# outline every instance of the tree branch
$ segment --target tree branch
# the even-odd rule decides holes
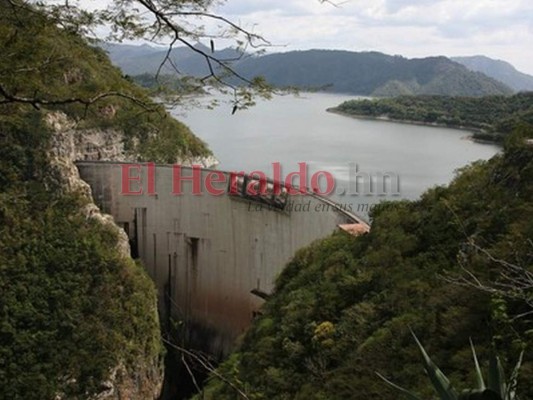
[[[71,104],[76,103],[84,105],[87,107],[105,98],[112,97],[118,97],[127,99],[147,110],[155,111],[155,108],[150,106],[146,103],[133,96],[120,92],[113,91],[101,93],[89,98],[74,97],[59,99],[49,99],[37,97],[24,97],[11,94],[0,83],[0,95],[5,98],[0,99],[0,104],[19,103],[24,104],[28,104],[39,110],[41,106],[54,106]]]
[[[484,282],[466,266],[464,261],[458,261],[464,275],[454,276],[450,274],[444,276],[444,279],[449,282],[476,289],[491,294],[514,300],[522,301],[529,307],[533,309],[533,273],[524,266],[494,257],[489,251],[476,244],[473,239],[468,239],[468,245],[478,253],[483,255],[490,263],[498,265],[500,269],[498,273],[499,280],[492,282]],[[517,319],[532,314],[533,311],[522,313],[514,318]],[[533,244],[529,238],[527,243],[533,248]],[[529,258],[532,257],[531,252]]]
[[[254,48],[259,48],[266,45],[270,47],[271,43],[263,37],[261,35],[255,34],[245,29],[226,18],[221,16],[206,12],[194,12],[178,11],[176,12],[167,13],[167,15],[172,16],[194,16],[205,17],[211,19],[218,20],[223,22],[237,31],[244,34],[250,44]],[[258,45],[254,44],[254,39],[264,43],[262,45]]]
[[[217,16],[207,13],[199,12],[177,12],[168,14],[156,8],[152,1],[148,0],[136,0],[156,17],[158,22],[164,23],[166,27],[172,31],[174,35],[172,44],[178,41],[180,42],[192,51],[200,55],[205,59],[209,69],[210,74],[200,80],[205,81],[210,78],[214,78],[218,82],[235,90],[235,87],[227,82],[223,81],[217,74],[214,69],[213,64],[220,66],[222,69],[242,82],[247,84],[253,86],[253,82],[240,74],[230,67],[224,62],[216,57],[207,53],[200,49],[194,46],[187,40],[181,37],[181,30],[171,19],[171,15],[177,13],[185,15],[200,15],[209,16],[212,18],[216,18]],[[220,19],[228,23],[233,27],[237,26],[221,16],[216,19]],[[256,37],[251,34],[247,32],[248,38],[249,37]],[[246,32],[243,28],[239,28],[241,32]]]
[[[207,360],[203,357],[193,352],[175,344],[171,342],[164,338],[162,338],[163,342],[167,344],[167,345],[185,355],[190,357],[196,361],[207,371],[211,373],[225,383],[235,391],[241,397],[246,400],[250,400],[247,394],[240,389],[233,383],[218,372],[214,366]]]

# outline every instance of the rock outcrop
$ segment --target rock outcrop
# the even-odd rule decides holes
[[[75,162],[79,160],[127,161],[120,132],[113,130],[99,130],[95,129],[84,131],[77,130],[75,124],[64,114],[60,112],[51,112],[46,115],[46,122],[52,131],[51,144],[49,156],[51,172],[46,179],[52,179],[55,187],[59,186],[65,193],[75,193],[85,199],[85,204],[80,211],[85,217],[93,219],[115,231],[118,238],[116,249],[123,257],[131,257],[129,241],[125,231],[115,224],[112,216],[102,213],[94,202],[89,185],[81,179]],[[129,370],[121,363],[113,368],[109,373],[108,379],[101,383],[101,390],[95,399],[102,400],[146,400],[158,398],[163,384],[163,368],[159,357],[141,361],[134,371]],[[157,316],[157,304],[153,304],[153,311]],[[61,394],[57,394],[56,400],[60,400],[64,398]]]

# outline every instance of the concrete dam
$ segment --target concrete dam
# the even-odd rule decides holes
[[[91,187],[94,200],[103,212],[110,214],[129,236],[133,256],[141,259],[158,289],[159,307],[162,325],[170,324],[171,318],[182,323],[186,342],[215,354],[226,354],[233,348],[236,338],[243,333],[260,310],[265,297],[273,290],[275,279],[297,250],[341,228],[351,233],[368,232],[369,226],[356,216],[339,208],[332,202],[315,194],[291,195],[284,188],[280,193],[249,196],[241,189],[254,177],[242,177],[236,182],[237,192],[218,195],[206,194],[203,185],[199,194],[192,179],[182,179],[181,194],[175,194],[175,168],[170,165],[160,165],[136,164],[136,177],[124,176],[129,164],[109,162],[85,161],[76,163],[81,176]],[[180,167],[183,175],[190,177],[196,172],[203,181],[214,170]],[[219,175],[229,178],[229,173],[217,171]],[[131,191],[124,192],[124,184],[131,186]]]

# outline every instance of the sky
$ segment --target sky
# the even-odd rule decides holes
[[[277,46],[268,51],[285,51],[301,49],[341,49],[355,51],[367,51],[372,50],[409,57],[423,57],[437,55],[454,56],[483,55],[507,61],[523,72],[533,74],[533,0],[330,0],[337,5],[322,3],[318,0],[228,0],[216,10],[223,15],[262,35]]]

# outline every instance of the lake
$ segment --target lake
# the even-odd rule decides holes
[[[449,183],[454,176],[455,170],[479,159],[488,159],[499,151],[499,147],[491,144],[480,144],[467,139],[470,133],[460,130],[357,119],[330,113],[325,110],[355,96],[318,93],[303,93],[297,97],[290,95],[276,97],[269,101],[259,101],[255,107],[231,114],[232,105],[224,104],[214,109],[194,108],[185,112],[174,110],[173,114],[189,126],[195,134],[206,142],[220,161],[219,169],[251,172],[259,169],[272,177],[273,171],[272,163],[279,162],[284,176],[299,169],[298,163],[305,162],[309,167],[309,175],[321,170],[331,173],[336,180],[337,188],[331,198],[337,202],[352,205],[352,210],[366,217],[368,206],[385,199],[416,199],[428,188]],[[375,179],[381,173],[391,177],[393,181],[399,183],[399,195],[393,185],[386,186],[387,195],[378,195],[374,189],[372,193],[363,190],[364,172]],[[349,195],[341,195],[336,192],[348,189],[350,164],[353,172],[356,165],[360,177],[357,196],[352,187]],[[325,188],[325,180],[321,179],[322,187]]]

